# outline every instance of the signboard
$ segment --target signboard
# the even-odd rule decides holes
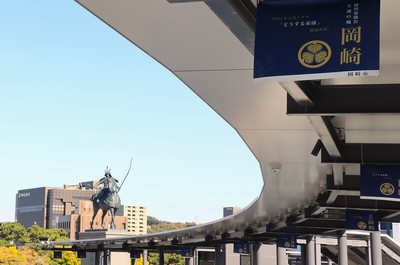
[[[32,196],[31,195],[31,193],[29,192],[25,192],[27,193],[18,193],[18,198],[23,198]]]
[[[361,164],[360,189],[360,195],[361,199],[374,199],[379,200],[400,201],[400,166],[396,165],[385,165]]]
[[[190,247],[191,248],[182,248],[181,252],[181,256],[185,258],[185,257],[188,258],[193,257],[194,255],[194,248]]]
[[[81,259],[84,258],[86,258],[86,251],[84,250],[78,250],[77,253],[77,257]]]
[[[62,251],[54,251],[53,254],[53,258],[56,259],[62,259]]]
[[[235,242],[234,245],[234,253],[247,254],[251,253],[250,252],[250,250],[249,243],[245,242]]]
[[[353,229],[367,231],[377,231],[379,230],[378,225],[378,220],[377,216],[375,212],[368,211],[352,210],[346,210],[346,229],[352,230]]]
[[[142,251],[141,250],[133,249],[131,250],[130,251],[130,259],[139,259],[141,256]]]
[[[297,236],[293,234],[279,234],[277,240],[278,247],[285,248],[297,248]]]
[[[377,76],[379,72],[379,26],[380,0],[262,0],[258,3],[257,12],[257,18],[254,61],[254,78],[264,78],[276,81],[321,79],[339,77],[352,77]]]

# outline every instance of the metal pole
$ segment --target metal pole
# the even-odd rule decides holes
[[[305,245],[301,245],[300,247],[301,253],[301,265],[305,265],[307,264],[306,261],[307,263],[306,251],[306,247]]]
[[[109,260],[110,262],[110,254],[109,250],[104,250],[103,253],[103,264],[101,265],[108,265],[110,264]]]
[[[315,243],[315,264],[317,265],[321,265],[321,244],[317,243]]]
[[[144,249],[142,254],[143,256],[143,264],[146,265],[147,265],[147,260],[148,250],[146,249]]]
[[[194,265],[198,265],[199,263],[199,259],[198,250],[199,249],[195,248],[194,253],[194,260],[193,258],[194,262]]]
[[[258,251],[261,245],[259,243],[255,243],[250,246],[252,246],[250,250],[251,264],[252,265],[258,265]]]
[[[215,263],[213,264],[217,265],[221,265],[221,246],[219,245],[215,247]]]
[[[370,233],[371,243],[371,255],[372,265],[382,265],[382,255],[381,244],[382,244],[381,240],[381,236],[380,231],[375,231]]]
[[[96,251],[95,254],[95,265],[101,265],[100,262],[101,259],[100,258],[101,252],[100,251]]]
[[[315,240],[314,236],[311,236],[307,238],[307,246],[306,244],[307,249],[306,253],[307,259],[307,265],[316,265],[315,260]]]
[[[342,231],[339,235],[338,240],[338,255],[339,265],[348,265],[348,255],[347,240],[347,236],[346,231]]]
[[[161,247],[159,249],[159,265],[164,265],[164,249],[165,248]]]
[[[288,264],[286,252],[286,248],[282,248],[277,246],[277,265],[286,265]]]
[[[368,241],[368,246],[366,250],[367,251],[366,256],[366,260],[365,264],[367,265],[371,265],[371,259],[372,261],[371,254],[371,238],[369,238]]]
[[[228,245],[224,244],[221,247],[221,265],[226,265],[227,261],[226,262],[227,258],[227,251],[226,246]]]

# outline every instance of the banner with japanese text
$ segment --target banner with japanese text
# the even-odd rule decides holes
[[[194,257],[194,248],[192,247],[185,247],[181,249],[181,256],[185,258],[185,257],[188,258]]]
[[[297,236],[294,234],[279,234],[277,238],[277,243],[278,247],[285,248],[297,248]]]
[[[400,165],[383,165],[365,164],[361,164],[360,187],[360,199],[371,199],[393,201],[400,201]]]
[[[251,253],[250,252],[250,248],[249,243],[245,242],[235,242],[234,245],[234,253],[247,254]]]
[[[346,210],[346,229],[353,230],[375,231],[379,231],[379,222],[376,213],[371,211],[353,210]]]
[[[264,78],[276,81],[322,79],[340,77],[354,77],[375,76],[379,75],[379,40],[380,0],[260,0],[257,9],[257,18],[254,61],[254,78]]]

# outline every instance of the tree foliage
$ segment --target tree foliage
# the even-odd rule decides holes
[[[2,246],[4,247],[0,247],[0,264],[11,264],[9,265],[27,264],[27,259],[23,253],[15,248],[14,246],[10,246],[6,247]]]
[[[185,263],[185,259],[180,255],[173,253],[165,253],[164,256],[164,263],[167,265],[184,265]],[[151,265],[158,265],[159,263],[159,254],[157,253],[150,253],[148,256],[148,264]]]
[[[16,241],[26,242],[27,238],[27,232],[25,228],[25,227],[18,223],[14,222],[7,222],[5,223],[1,223],[0,226],[0,238],[3,244],[1,245],[7,245],[11,243],[18,242]]]
[[[57,241],[68,240],[67,234],[65,230],[59,228],[45,229],[35,224],[27,229],[27,233],[29,238],[27,242],[35,243],[41,241],[45,239],[52,241]]]
[[[150,226],[156,225],[162,222],[162,221],[156,218],[157,217],[148,216],[147,219],[147,225]]]
[[[49,264],[54,265],[80,265],[81,263],[79,258],[77,258],[77,256],[75,252],[69,251],[63,251],[61,259],[55,259]]]
[[[33,225],[27,229],[20,224],[11,222],[6,223],[0,223],[0,264],[7,264],[12,265],[16,264],[37,265],[79,265],[80,261],[77,257],[75,252],[69,251],[64,251],[61,259],[53,259],[53,252],[42,250],[39,248],[29,244],[30,243],[37,243],[44,240],[57,241],[68,240],[66,230],[60,229],[45,229],[37,225]],[[16,248],[15,243],[22,244],[22,246]]]
[[[147,219],[148,229],[148,233],[153,233],[166,231],[171,230],[179,229],[187,227],[197,225],[194,223],[188,223],[190,222],[182,223],[178,222],[174,223],[172,222],[162,221],[154,217],[150,216],[149,215]]]

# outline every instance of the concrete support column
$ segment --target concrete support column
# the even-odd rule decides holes
[[[103,253],[103,264],[101,265],[110,265],[110,251],[108,250],[104,250]]]
[[[381,246],[382,248],[381,236],[380,231],[375,231],[370,233],[371,249],[371,261],[372,261],[371,265],[382,265],[382,253]]]
[[[307,263],[306,259],[307,261],[306,252],[306,247],[305,245],[301,245],[300,248],[301,254],[300,252],[301,256],[301,265],[305,265],[307,264],[306,261]]]
[[[306,249],[306,255],[307,265],[316,265],[315,260],[315,237],[313,236],[311,236],[307,238]]]
[[[338,257],[339,265],[348,265],[348,255],[347,240],[347,236],[346,231],[342,231],[339,235],[338,240]]]
[[[286,252],[286,248],[282,248],[277,246],[277,265],[288,265],[287,257]]]
[[[327,265],[333,265],[333,263],[329,258],[327,261]]]
[[[366,261],[365,264],[367,265],[371,265],[371,259],[372,261],[371,254],[371,238],[369,238],[368,241],[368,246],[366,250],[366,258],[365,256]]]
[[[213,264],[217,265],[221,265],[221,245],[220,247],[219,245],[215,247],[215,263]]]
[[[227,260],[226,257],[226,252],[227,252],[226,248],[226,244],[225,244],[221,246],[221,265],[226,265]]]
[[[251,247],[250,251],[251,265],[258,265],[258,250],[260,249],[261,245],[258,243],[254,243],[256,244],[252,244]]]
[[[164,249],[165,248],[161,247],[159,249],[159,265],[164,265]]]
[[[317,243],[315,245],[315,264],[317,265],[321,265],[321,244]]]
[[[142,254],[143,258],[143,264],[147,265],[148,250],[146,249],[144,249]]]
[[[194,258],[193,257],[191,258],[185,258],[185,265],[194,265]]]
[[[194,262],[193,265],[199,265],[199,257],[198,250],[199,249],[195,248],[194,253],[194,259],[193,257]]]
[[[101,260],[101,253],[100,251],[96,251],[95,254],[95,265],[101,265],[101,262],[100,264]]]

